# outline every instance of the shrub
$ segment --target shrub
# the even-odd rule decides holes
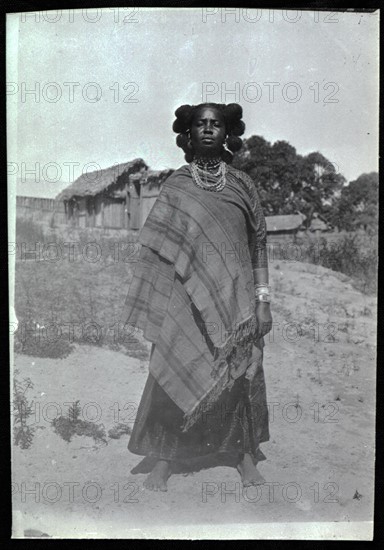
[[[26,393],[29,388],[33,388],[33,384],[29,378],[25,378],[22,384],[15,376],[13,384],[13,407],[14,417],[13,430],[14,444],[21,447],[23,449],[27,449],[31,446],[35,428],[33,428],[27,424],[28,419],[32,414],[32,410],[33,402],[29,402],[26,396]]]
[[[79,417],[81,410],[79,399],[69,408],[68,417],[62,416],[56,418],[52,421],[52,425],[56,433],[62,437],[65,441],[70,442],[74,435],[92,437],[95,442],[102,442],[107,444],[105,430],[103,425],[99,425],[93,422],[81,420]]]
[[[377,259],[378,255],[377,246],[377,240],[373,237],[363,239],[358,234],[347,234],[335,242],[328,242],[325,238],[321,238],[319,243],[313,243],[308,247],[307,252],[308,261],[318,264],[330,269],[344,273],[353,279],[354,285],[363,292],[368,293],[375,293],[377,286]]]
[[[65,358],[73,351],[74,346],[70,344],[68,340],[63,339],[60,335],[57,338],[44,334],[44,327],[40,327],[38,323],[28,318],[26,321],[20,323],[18,329],[15,334],[14,343],[15,352],[35,357],[48,358]]]

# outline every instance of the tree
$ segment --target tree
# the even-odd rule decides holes
[[[334,225],[334,217],[333,212],[346,179],[341,174],[337,173],[335,167],[328,159],[318,152],[313,152],[302,158],[300,170],[300,183],[296,191],[300,196],[304,202],[303,211],[307,216],[309,222],[314,212],[321,214],[331,225]]]
[[[267,215],[290,214],[301,212],[307,216],[308,225],[314,212],[321,214],[328,219],[333,217],[333,208],[342,189],[345,179],[342,175],[337,173],[332,163],[319,152],[313,152],[306,156],[298,155],[295,148],[286,141],[276,141],[273,145],[260,136],[253,136],[244,141],[244,146],[240,152],[235,155],[234,166],[248,173],[254,180],[260,195],[261,202]]]
[[[377,227],[378,213],[378,190],[379,180],[377,171],[361,175],[342,189],[337,211],[339,220],[339,226],[344,229],[351,231],[359,227],[363,228],[370,231],[376,231]]]

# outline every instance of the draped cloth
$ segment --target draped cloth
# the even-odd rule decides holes
[[[224,390],[231,387],[236,379],[244,374],[252,362],[256,364],[262,361],[263,339],[259,338],[255,311],[254,278],[253,269],[266,266],[266,234],[264,218],[253,182],[245,173],[228,166],[226,187],[220,192],[211,192],[195,186],[188,166],[182,166],[165,181],[157,199],[139,235],[140,251],[120,320],[125,325],[143,330],[144,338],[155,344],[148,369],[157,382],[184,414],[183,431],[188,430],[217,400]]]

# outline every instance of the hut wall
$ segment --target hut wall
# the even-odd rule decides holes
[[[274,243],[280,243],[295,242],[296,240],[296,236],[298,231],[299,230],[295,229],[294,230],[290,230],[286,231],[286,230],[270,232],[267,233],[267,243],[273,244]]]
[[[104,217],[103,226],[107,228],[114,228],[119,229],[124,228],[125,205],[123,200],[119,199],[113,199],[105,196],[104,201]]]
[[[87,228],[88,218],[87,204],[86,197],[78,197],[78,226],[81,228]]]
[[[56,204],[54,214],[54,225],[59,225],[66,224],[67,222],[67,214],[65,209],[65,205],[63,201],[56,201]]]
[[[102,222],[102,199],[101,195],[98,195],[94,197],[94,211],[95,227],[102,227],[103,223]]]
[[[95,227],[95,218],[96,220],[95,211],[95,197],[88,197],[87,200],[87,227],[91,228]]]
[[[129,225],[129,229],[140,229],[140,196],[136,189],[135,185],[132,183],[130,183],[128,189],[129,196],[128,211]]]

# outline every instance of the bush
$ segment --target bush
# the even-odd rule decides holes
[[[73,351],[74,346],[69,343],[69,341],[59,337],[56,338],[51,335],[47,336],[44,332],[44,327],[40,327],[38,323],[32,320],[28,320],[20,323],[18,329],[15,334],[14,343],[15,352],[35,357],[61,359],[66,357]]]
[[[56,433],[62,437],[65,441],[70,442],[74,435],[90,437],[94,439],[95,443],[100,442],[107,444],[106,436],[104,426],[96,424],[93,422],[81,420],[79,417],[81,411],[80,402],[78,399],[69,409],[68,416],[61,416],[52,420],[52,425]]]
[[[321,265],[332,270],[341,272],[352,278],[354,282],[354,286],[365,293],[375,293],[377,288],[377,260],[378,256],[377,241],[375,237],[364,238],[356,234],[347,234],[335,242],[328,242],[325,238],[321,238],[319,243],[311,243],[307,250],[308,261]]]

